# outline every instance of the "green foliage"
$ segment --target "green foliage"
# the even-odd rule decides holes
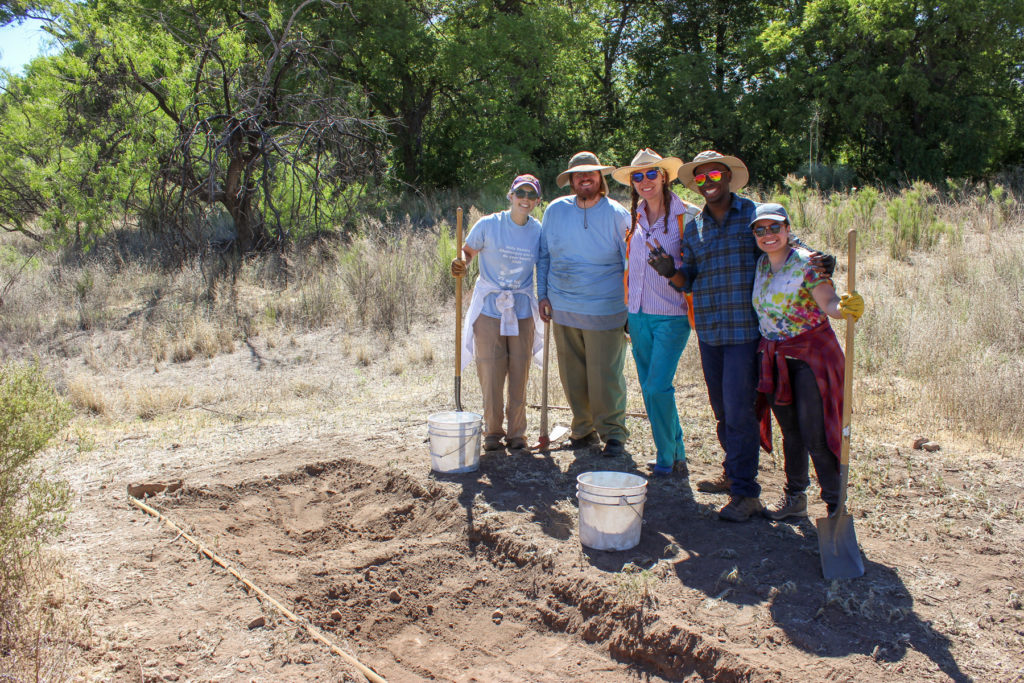
[[[934,187],[922,181],[918,181],[910,188],[903,190],[899,196],[892,199],[886,204],[886,211],[889,217],[888,240],[890,256],[898,260],[905,260],[913,249],[927,249],[932,247],[942,235],[951,233],[952,229],[949,224],[937,218],[934,203],[937,193]]]
[[[48,480],[34,460],[54,435],[68,423],[71,412],[67,403],[58,396],[35,366],[6,364],[0,367],[0,604],[6,604],[19,587],[27,561],[63,529],[67,510],[70,503],[70,490],[65,482]]]
[[[807,226],[807,215],[806,206],[811,193],[807,186],[806,179],[791,174],[786,176],[785,181],[785,186],[788,190],[790,199],[792,203],[791,220],[794,226]]]
[[[1024,159],[1024,40],[1024,0],[938,0],[926,6],[907,0],[802,0],[798,3],[683,0],[650,3],[628,0],[468,3],[451,0],[352,0],[340,8],[327,0],[294,0],[251,6],[228,0],[210,2],[95,0],[88,3],[52,0],[35,4],[53,16],[49,28],[67,49],[33,63],[25,77],[9,77],[0,96],[0,227],[87,249],[116,219],[143,214],[146,227],[188,233],[174,236],[182,248],[210,239],[207,221],[214,212],[228,216],[241,242],[275,242],[326,230],[352,231],[354,211],[421,188],[459,188],[470,193],[502,191],[513,174],[533,171],[554,197],[553,178],[573,152],[589,148],[610,164],[624,165],[643,146],[687,159],[706,147],[737,154],[748,163],[755,186],[776,187],[788,173],[800,172],[813,189],[849,191],[854,182],[975,182]],[[27,3],[0,4],[0,18],[23,14]],[[798,224],[807,221],[801,197],[793,197]]]

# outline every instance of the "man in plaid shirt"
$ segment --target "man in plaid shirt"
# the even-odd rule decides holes
[[[673,285],[691,293],[702,366],[717,427],[719,441],[725,451],[724,473],[719,480],[698,483],[698,489],[710,492],[730,491],[730,501],[718,512],[721,519],[740,522],[761,513],[760,487],[756,480],[761,438],[755,406],[758,374],[757,353],[760,335],[757,317],[751,302],[752,290],[759,250],[749,226],[757,208],[755,202],[734,193],[748,184],[749,172],[740,159],[708,149],[680,168],[678,175],[680,182],[705,197],[705,208],[685,226],[682,247],[682,267],[670,276]],[[813,252],[811,262],[830,276],[835,262],[833,257]]]

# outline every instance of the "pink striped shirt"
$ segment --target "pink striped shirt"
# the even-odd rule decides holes
[[[654,238],[674,258],[677,269],[681,266],[681,247],[677,215],[687,212],[692,216],[699,212],[699,208],[682,200],[672,192],[667,224],[664,216],[652,226],[648,226],[645,209],[646,201],[639,202],[637,208],[637,227],[633,233],[629,247],[628,272],[628,313],[642,312],[647,314],[673,316],[686,315],[686,303],[684,295],[671,287],[667,279],[656,272],[647,262],[650,251],[646,244],[649,240],[654,246]]]

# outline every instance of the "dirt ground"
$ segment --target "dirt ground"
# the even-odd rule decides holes
[[[813,518],[825,513],[812,484],[811,519],[791,524],[758,519],[744,524],[721,523],[715,513],[725,498],[696,491],[696,481],[715,475],[720,457],[693,348],[688,348],[677,380],[692,479],[650,480],[640,545],[627,552],[594,552],[579,545],[576,476],[597,469],[643,473],[653,450],[646,422],[632,417],[628,458],[609,460],[592,451],[484,455],[478,472],[445,476],[430,472],[426,416],[452,407],[451,355],[444,351],[445,319],[406,339],[390,343],[337,330],[260,338],[216,358],[156,366],[117,361],[118,336],[53,341],[49,366],[63,383],[88,383],[110,406],[104,415],[77,420],[63,442],[48,454],[51,469],[70,479],[77,498],[71,525],[61,545],[84,588],[90,634],[77,648],[79,680],[364,681],[359,672],[262,601],[178,534],[127,502],[127,483],[181,478],[182,490],[148,499],[242,574],[388,681],[1017,681],[1024,680],[1024,501],[1019,454],[975,446],[969,435],[935,433],[943,449],[932,454],[909,447],[920,426],[887,423],[884,405],[866,398],[859,402],[850,503],[868,573],[860,579],[828,582],[822,578]],[[761,478],[766,503],[782,489],[780,457],[763,455]],[[466,409],[480,406],[472,371],[462,378]],[[629,410],[643,410],[632,378]],[[150,407],[144,419],[131,409],[142,396]],[[539,372],[533,372],[530,401],[537,401]],[[530,435],[536,435],[537,412],[530,411]],[[869,397],[873,387],[865,381],[857,389]]]

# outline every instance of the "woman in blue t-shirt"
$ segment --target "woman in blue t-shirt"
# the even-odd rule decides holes
[[[539,254],[541,225],[531,214],[541,200],[541,185],[536,177],[527,174],[515,177],[507,196],[511,204],[508,210],[484,216],[471,229],[462,248],[463,258],[453,259],[450,272],[456,277],[464,276],[469,261],[478,254],[480,275],[474,287],[464,324],[462,363],[464,367],[475,357],[483,398],[484,428],[484,451],[497,451],[503,448],[502,439],[509,450],[527,450],[525,400],[530,361],[537,358],[543,343],[533,282],[534,270]],[[504,400],[506,378],[508,386],[508,402]],[[507,430],[502,426],[507,416]]]

